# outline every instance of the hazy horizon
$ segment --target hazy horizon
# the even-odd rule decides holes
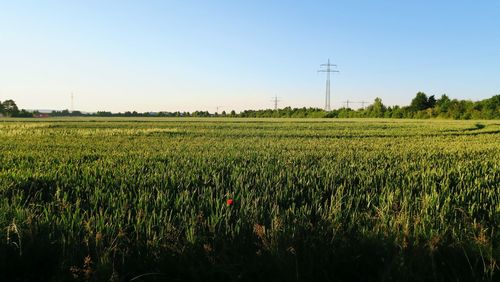
[[[242,3],[233,1],[93,1],[0,1],[0,100],[14,99],[21,108],[61,110],[71,108],[70,94],[74,93],[75,110],[91,112],[103,110],[115,112],[134,111],[216,111],[272,108],[272,96],[281,97],[280,107],[324,107],[325,75],[316,73],[320,65],[329,59],[338,66],[339,74],[334,76],[332,84],[332,108],[342,107],[345,100],[372,102],[375,97],[381,97],[385,105],[408,105],[418,91],[437,96],[445,93],[452,98],[476,100],[484,99],[500,93],[500,53],[498,49],[500,42],[500,1],[420,1],[412,3],[393,1],[310,1],[299,3],[284,1]]]

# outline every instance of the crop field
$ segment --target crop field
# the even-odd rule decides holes
[[[284,119],[150,118],[62,119],[0,119],[0,280],[83,281],[435,281],[499,281],[500,239],[500,121],[482,121],[353,119]]]

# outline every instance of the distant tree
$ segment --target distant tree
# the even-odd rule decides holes
[[[33,113],[31,112],[25,111],[27,110],[21,109],[23,110],[19,111],[14,115],[12,116],[17,117],[28,118],[33,117]]]
[[[435,105],[437,113],[442,116],[446,116],[448,113],[448,112],[451,102],[450,98],[445,94],[444,94],[436,101],[436,105]]]
[[[347,118],[352,117],[353,110],[349,108],[341,108],[337,110],[335,110],[337,114],[337,117],[342,118]]]
[[[436,100],[434,95],[430,95],[432,96],[428,97],[427,102],[427,108],[433,108],[436,104],[437,101]]]
[[[4,114],[4,108],[2,103],[0,100],[0,114]]]
[[[394,106],[391,112],[391,117],[394,118],[403,118],[404,114],[403,109],[396,105],[397,106]]]
[[[195,117],[209,117],[210,115],[211,114],[207,111],[196,111],[192,113],[192,116]]]
[[[389,106],[389,108],[388,106],[384,112],[383,117],[386,118],[391,118],[392,116],[393,108]]]
[[[383,115],[386,110],[386,107],[383,105],[382,100],[381,98],[377,97],[374,101],[373,108],[374,114],[378,117],[384,116]]]
[[[224,111],[222,111],[221,116],[225,117],[226,116],[226,112]]]
[[[7,116],[16,116],[19,112],[19,110],[16,104],[13,100],[7,100],[2,103],[3,113]]]
[[[456,99],[452,99],[449,105],[449,107],[447,113],[448,116],[454,119],[462,119],[464,114],[466,111],[466,105],[465,101],[462,100],[462,101]]]
[[[235,117],[236,115],[235,109],[234,111],[233,109],[230,113],[231,118],[232,117]]]
[[[418,92],[415,97],[411,102],[410,108],[414,111],[419,111],[424,110],[428,108],[428,99],[426,94],[422,92]]]
[[[500,119],[500,95],[496,95],[491,98],[487,99],[486,99],[482,101],[476,102],[481,105],[480,112],[481,110],[481,118],[490,119]]]
[[[98,116],[103,117],[110,117],[114,115],[110,112],[106,111],[99,111],[95,114]]]
[[[387,109],[383,104],[381,98],[377,97],[375,99],[373,104],[368,106],[366,110],[366,115],[369,117],[384,117],[384,114]]]
[[[445,104],[449,103],[451,101],[449,97],[445,94],[444,94],[436,101],[436,105],[439,106],[443,106]]]

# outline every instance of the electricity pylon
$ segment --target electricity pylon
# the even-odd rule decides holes
[[[325,64],[321,64],[320,67],[324,68],[317,71],[320,72],[326,72],[327,76],[326,82],[326,86],[325,105],[325,111],[329,111],[331,110],[330,103],[330,73],[340,72],[337,70],[333,70],[332,67],[337,67],[337,65],[333,64],[330,63],[330,59],[327,60],[329,61]]]

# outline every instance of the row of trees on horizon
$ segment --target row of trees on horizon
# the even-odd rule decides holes
[[[149,112],[143,113],[134,112],[115,113],[104,111],[99,111],[95,113],[83,113],[79,111],[71,111],[67,110],[59,111],[53,111],[48,114],[42,114],[37,111],[20,110],[13,100],[0,101],[0,116],[13,117],[39,117],[88,116],[111,117],[226,117],[265,117],[288,118],[415,118],[419,119],[432,118],[467,119],[500,119],[500,95],[496,95],[490,98],[474,102],[469,100],[463,100],[451,99],[445,94],[436,100],[434,95],[428,96],[422,92],[418,92],[411,102],[409,106],[385,106],[380,98],[376,98],[373,103],[365,108],[357,109],[352,109],[346,107],[329,111],[317,108],[296,108],[286,107],[282,109],[274,110],[269,109],[265,110],[247,110],[237,113],[233,110],[228,113],[224,112],[211,114],[207,111],[183,112],[161,112],[153,113]]]
[[[246,117],[309,117],[332,118],[415,118],[419,119],[434,118],[463,119],[500,119],[500,95],[496,95],[490,98],[475,102],[468,100],[451,99],[445,94],[438,99],[433,95],[428,97],[424,92],[419,92],[412,100],[409,106],[385,106],[380,98],[375,98],[374,102],[365,108],[361,108],[357,110],[345,107],[327,112],[321,109],[313,108],[307,108],[291,109],[289,107],[275,111],[271,110],[261,110],[257,111],[249,110],[240,113],[239,116]]]

